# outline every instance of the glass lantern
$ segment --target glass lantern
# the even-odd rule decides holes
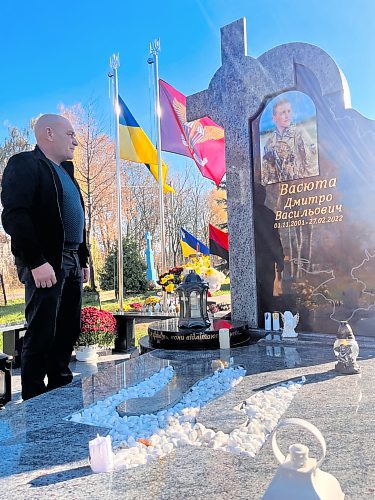
[[[195,271],[191,270],[182,283],[175,289],[179,297],[180,307],[180,315],[178,324],[179,328],[196,329],[203,329],[210,326],[207,309],[207,296],[209,287]]]
[[[356,374],[360,372],[360,367],[357,362],[357,358],[359,354],[359,347],[351,327],[347,321],[340,321],[340,325],[338,329],[337,336],[333,348],[337,361],[335,365],[335,370],[342,374]]]

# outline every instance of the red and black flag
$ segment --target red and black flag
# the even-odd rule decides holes
[[[228,233],[222,231],[209,223],[209,243],[210,253],[214,255],[220,256],[220,257],[229,261],[229,248]]]

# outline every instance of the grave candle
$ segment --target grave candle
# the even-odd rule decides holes
[[[220,349],[230,349],[230,340],[229,329],[227,328],[221,328],[223,329],[219,329],[219,339]]]
[[[271,325],[271,314],[270,312],[266,312],[265,314],[264,312],[265,324],[265,329],[266,331],[270,331],[272,330]]]
[[[95,473],[106,472],[113,470],[114,466],[114,460],[113,462],[114,455],[112,449],[111,437],[108,434],[105,438],[98,435],[94,440],[89,441],[89,445],[90,463],[91,468]]]
[[[273,312],[272,316],[273,324],[272,330],[275,331],[279,331],[280,329],[279,313],[277,312]]]

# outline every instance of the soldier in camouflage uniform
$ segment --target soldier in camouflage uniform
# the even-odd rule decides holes
[[[316,153],[316,145],[312,143],[310,138],[306,132],[299,127],[291,123],[293,114],[291,104],[288,100],[284,99],[277,102],[273,107],[273,118],[276,128],[267,141],[264,148],[264,155],[262,161],[262,184],[265,185],[285,181],[318,175],[319,171]]]

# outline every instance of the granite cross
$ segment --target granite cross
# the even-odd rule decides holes
[[[305,65],[313,72],[318,81],[323,95],[334,96],[341,96],[344,88],[343,77],[334,61],[320,48],[305,43],[290,43],[271,49],[257,59],[247,56],[246,31],[246,20],[243,18],[221,28],[221,52],[222,64],[210,81],[208,89],[187,97],[187,120],[191,121],[207,115],[225,129],[226,151],[226,169],[231,282],[232,319],[249,321],[250,326],[257,326],[257,309],[252,189],[253,165],[250,123],[259,113],[266,98],[294,88],[296,84],[295,64]]]

